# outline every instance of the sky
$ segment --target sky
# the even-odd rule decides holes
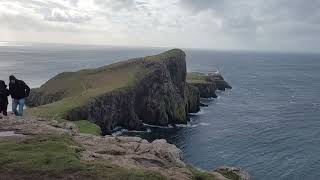
[[[0,41],[5,41],[84,44],[109,45],[169,47],[217,49],[230,50],[264,50],[287,51],[306,51],[319,52],[320,42],[320,0],[0,0]]]

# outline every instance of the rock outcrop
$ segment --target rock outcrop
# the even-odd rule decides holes
[[[187,83],[195,87],[197,87],[200,93],[200,96],[203,98],[217,98],[216,91],[217,90],[225,91],[226,89],[230,89],[232,88],[224,79],[220,74],[212,74],[198,73],[194,72],[192,73],[188,73],[187,76]]]
[[[95,123],[101,127],[103,134],[110,134],[113,128],[120,126],[130,129],[141,129],[143,123],[155,125],[166,126],[170,124],[183,124],[187,123],[187,116],[189,112],[195,112],[199,110],[199,95],[198,90],[186,84],[186,67],[185,54],[182,50],[175,49],[155,56],[151,56],[129,60],[124,62],[118,63],[95,69],[86,70],[70,73],[62,73],[53,78],[39,88],[32,90],[30,96],[26,102],[28,106],[35,107],[29,110],[31,114],[42,117],[59,118],[70,120],[80,120],[85,119]]]
[[[87,120],[100,126],[103,134],[110,134],[115,127],[120,126],[132,130],[139,130],[143,129],[143,123],[161,126],[166,126],[170,124],[186,124],[188,120],[188,113],[194,113],[199,111],[201,106],[200,97],[207,98],[216,98],[215,90],[224,90],[231,87],[223,78],[221,75],[214,74],[208,75],[200,73],[189,73],[187,76],[186,67],[186,56],[184,52],[178,49],[174,49],[158,55],[135,59],[113,64],[95,69],[88,69],[75,72],[64,72],[51,79],[39,88],[32,90],[26,102],[29,107],[35,107],[28,110],[29,113],[35,116],[57,119],[64,119],[73,121],[82,120]]]
[[[248,172],[245,171],[239,168],[224,166],[226,167],[222,167],[218,168],[215,170],[213,171],[219,173],[225,177],[229,178],[229,179],[246,180],[251,180],[251,177]]]
[[[156,140],[152,142],[147,141],[138,137],[129,137],[97,136],[86,134],[81,134],[74,123],[70,122],[61,122],[39,118],[27,117],[16,119],[16,117],[11,116],[0,119],[0,131],[15,131],[19,136],[15,135],[2,137],[0,136],[0,147],[7,147],[0,150],[1,157],[9,157],[10,161],[1,161],[0,177],[7,179],[114,179],[130,179],[137,171],[137,175],[131,179],[159,179],[182,180],[202,179],[202,176],[209,180],[250,180],[245,172],[237,168],[220,168],[212,172],[205,172],[186,165],[183,161],[182,152],[174,145],[167,143],[166,140]],[[29,158],[20,158],[23,153]],[[54,151],[60,150],[62,154],[56,154]],[[126,175],[129,171],[130,178]],[[67,150],[61,151],[61,147]],[[66,152],[69,156],[64,155]]]

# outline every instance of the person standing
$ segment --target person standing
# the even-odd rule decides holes
[[[12,74],[9,78],[10,81],[9,86],[9,92],[12,98],[12,109],[13,113],[17,116],[23,116],[23,112],[25,103],[25,98],[29,96],[30,92],[30,88],[26,84],[24,81],[16,79]],[[19,105],[19,110],[17,110],[17,109]]]
[[[7,109],[8,103],[9,89],[8,91],[7,86],[4,81],[0,80],[0,113],[3,113],[4,116],[7,116]],[[0,119],[2,118],[0,115]]]

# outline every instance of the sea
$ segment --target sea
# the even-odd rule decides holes
[[[243,51],[220,51],[216,50],[184,49],[187,55],[187,63],[188,71],[207,72],[219,69],[225,79],[232,85],[233,89],[218,93],[219,99],[201,99],[204,103],[210,106],[205,107],[198,113],[190,115],[191,121],[186,125],[179,125],[175,127],[151,127],[145,132],[123,132],[130,135],[140,136],[151,141],[162,137],[182,150],[186,162],[204,170],[212,170],[221,166],[231,166],[240,167],[248,171],[255,180],[318,180],[320,175],[320,55],[309,53],[261,52]],[[23,80],[32,87],[38,87],[49,79],[61,72],[68,71],[74,71],[86,68],[93,68],[131,58],[155,54],[168,50],[170,48],[159,48],[100,46],[92,46],[30,43],[17,43],[1,42],[0,47],[0,79],[8,81],[8,76],[12,74]]]

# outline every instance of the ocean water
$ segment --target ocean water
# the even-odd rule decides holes
[[[158,128],[150,127],[151,132],[137,133],[133,134],[149,139],[164,138],[181,148],[187,162],[203,169],[210,170],[223,165],[236,166],[247,170],[254,178],[260,180],[268,180],[273,179],[278,180],[314,180],[320,177],[320,117],[320,55],[312,54],[270,53],[220,51],[186,50],[188,70],[205,72],[219,68],[226,80],[232,85],[234,89],[223,92],[218,92],[219,98],[214,100],[202,100],[210,106],[203,109],[198,113],[191,116],[191,122],[187,125],[180,125],[175,128]],[[30,44],[5,44],[0,47],[0,79],[7,80],[10,74],[15,74],[33,87],[37,87],[53,76],[64,71],[73,71],[85,68],[92,68],[133,57],[138,57],[158,53],[166,49],[130,48],[92,46],[77,46]]]

